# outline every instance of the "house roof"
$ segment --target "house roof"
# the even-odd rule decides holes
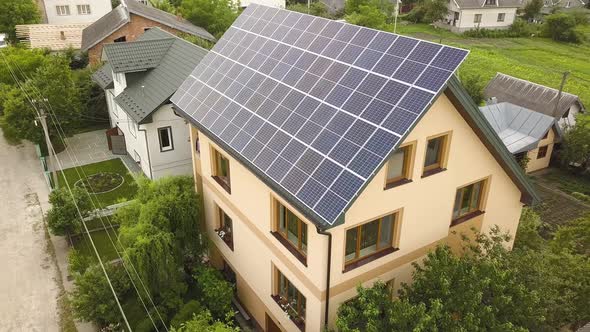
[[[126,88],[114,98],[116,102],[136,123],[147,123],[151,121],[151,114],[168,101],[170,97],[187,77],[190,72],[207,53],[205,49],[190,43],[158,28],[153,28],[146,31],[136,42],[117,43],[105,45],[102,55],[108,63],[93,75],[93,79],[102,87],[106,87],[110,84],[108,75],[106,72],[111,65],[110,54],[114,55],[115,64],[120,72],[125,72]],[[147,59],[141,51],[149,52],[150,49],[158,49],[154,54],[158,61]],[[121,61],[123,55],[128,56],[128,60]],[[142,66],[143,70],[137,71]],[[126,48],[132,51],[124,50]]]
[[[487,99],[492,98],[496,98],[498,102],[507,102],[556,118],[561,118],[570,108],[574,104],[578,104],[581,110],[584,111],[584,107],[579,97],[563,91],[556,111],[555,106],[558,95],[558,90],[545,86],[501,73],[497,73],[484,89],[484,97]]]
[[[101,67],[92,74],[92,80],[98,84],[102,89],[109,89],[113,87],[112,68],[108,63]]]
[[[503,102],[480,107],[480,110],[512,154],[528,151],[537,147],[538,143],[556,122],[554,118],[507,102]]]
[[[158,9],[147,6],[137,1],[131,0],[121,0],[121,4],[83,30],[82,35],[82,50],[87,51],[94,46],[126,24],[130,22],[132,14],[147,18],[162,24],[186,33],[200,37],[207,40],[214,41],[215,39],[211,34],[204,29],[195,25],[184,19]]]
[[[492,9],[493,8],[519,8],[525,4],[525,0],[497,0],[497,5],[486,5],[486,0],[453,0],[460,9],[469,9],[488,8]]]
[[[176,109],[203,132],[319,227],[326,229],[342,223],[347,210],[438,97],[467,53],[463,50],[298,13],[257,5],[250,5],[241,15],[171,99]],[[497,138],[499,149],[507,156],[506,165],[515,162],[493,130],[488,131]],[[341,45],[340,40],[348,41],[351,45]],[[412,67],[400,66],[401,61]],[[526,197],[532,197],[525,189]]]

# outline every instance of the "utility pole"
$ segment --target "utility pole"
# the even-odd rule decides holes
[[[560,86],[555,104],[553,115],[555,117],[556,113],[557,115],[558,107],[559,103],[561,98],[564,86],[568,77],[570,73],[569,71],[565,71],[563,74],[562,80]]]
[[[45,112],[42,105],[40,105],[39,109],[39,115],[38,119],[40,122],[44,132],[46,143],[47,148],[53,170],[52,171],[52,175],[55,189],[58,189],[59,187],[57,172],[56,168],[58,167],[55,154],[54,153],[55,151],[50,140],[47,124]],[[34,103],[37,103],[36,99],[31,101]],[[43,99],[43,102],[47,102],[47,99]]]
[[[400,4],[401,0],[393,0],[395,1],[394,12],[395,10],[394,17],[394,29],[393,33],[396,33],[397,23],[397,21],[399,13],[399,2]]]

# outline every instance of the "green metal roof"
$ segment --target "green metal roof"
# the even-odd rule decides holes
[[[106,64],[93,73],[91,77],[93,81],[97,83],[102,89],[109,89],[113,87],[112,69],[110,65]]]
[[[114,61],[121,72],[125,72],[127,87],[115,99],[116,103],[137,123],[151,123],[151,114],[168,101],[172,95],[197,65],[200,60],[207,54],[207,50],[188,42],[158,28],[150,28],[137,41],[113,44]],[[111,53],[105,50],[105,58],[108,63],[102,70],[111,63]],[[142,50],[153,54],[148,56],[142,54]],[[158,49],[147,51],[151,47]]]

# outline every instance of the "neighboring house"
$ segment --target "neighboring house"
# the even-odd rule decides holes
[[[506,102],[479,107],[490,124],[502,140],[510,152],[515,156],[517,160],[527,157],[528,161],[526,169],[527,172],[532,172],[548,167],[555,143],[561,141],[561,130],[553,117],[540,113]]]
[[[556,119],[561,129],[565,130],[570,126],[575,125],[575,117],[578,113],[586,111],[584,106],[578,96],[563,91],[559,98],[559,90],[500,73],[497,73],[484,89],[484,97],[488,100],[493,100],[493,102],[508,102],[552,117]]]
[[[4,33],[0,33],[0,48],[3,48],[8,46],[7,41],[7,35]]]
[[[109,112],[111,127],[115,129],[109,131],[113,150],[124,150],[137,163],[148,178],[155,179],[168,175],[192,174],[191,149],[189,138],[189,128],[186,121],[175,113],[169,99],[191,71],[205,55],[207,51],[158,28],[151,28],[134,42],[106,44],[103,49],[103,60],[107,63],[93,75],[93,79],[105,90]]]
[[[449,11],[447,16],[439,26],[447,28],[455,32],[463,32],[469,30],[480,28],[491,29],[507,29],[516,20],[517,9],[523,6],[523,0],[450,0],[448,7]]]
[[[52,25],[75,24],[85,23],[89,24],[94,22],[112,10],[111,0],[38,0],[38,4],[41,10],[44,23]]]
[[[253,3],[279,8],[285,8],[286,4],[286,0],[240,0],[239,5],[243,8],[244,8]]]
[[[29,48],[39,48],[48,49],[52,51],[61,51],[69,48],[80,49],[82,40],[82,30],[87,27],[90,23],[80,23],[76,24],[62,24],[58,25],[44,24],[16,25],[16,35],[19,40],[19,42]]]
[[[551,14],[554,9],[565,10],[570,10],[581,9],[586,6],[588,0],[544,0],[544,4],[541,12],[544,14]]]
[[[102,50],[103,45],[116,42],[134,41],[139,37],[147,30],[152,27],[158,27],[175,35],[183,34],[190,34],[213,42],[215,38],[203,28],[195,26],[186,20],[171,14],[155,8],[149,7],[134,0],[121,0],[121,4],[107,14],[91,25],[84,29],[82,37],[82,50],[88,52],[89,56],[89,61],[91,65],[99,63],[101,58]]]
[[[369,286],[378,279],[388,283],[394,295],[402,282],[411,282],[412,262],[418,261],[439,243],[459,248],[461,232],[470,235],[470,228],[487,232],[494,224],[514,236],[523,205],[532,203],[538,199],[522,170],[453,73],[468,54],[464,50],[289,11],[250,4],[171,98],[177,112],[190,121],[196,186],[203,199],[203,209],[210,246],[210,261],[237,282],[236,297],[255,324],[267,331],[322,331],[325,323],[333,329],[339,305],[355,296],[358,284]]]

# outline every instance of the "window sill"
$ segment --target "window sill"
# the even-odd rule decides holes
[[[223,237],[218,233],[224,229],[216,229],[215,232],[218,236],[231,250],[232,251],[234,251],[233,240],[233,238],[227,236],[223,236]]]
[[[231,187],[219,177],[217,176],[212,176],[213,179],[226,191],[230,194],[231,194]]]
[[[346,265],[344,269],[343,268],[343,273],[345,273],[371,262],[375,260],[385,256],[398,250],[400,249],[391,247],[380,251],[371,255]]]
[[[423,178],[440,173],[447,170],[446,168],[435,168],[437,169],[427,170],[429,171],[424,171],[421,177],[422,178]]]
[[[459,218],[452,220],[450,227],[453,227],[465,222],[476,217],[481,215],[485,213],[484,211],[475,211],[473,212],[472,212]]]
[[[402,179],[386,184],[386,187],[385,185],[384,190],[387,190],[393,188],[409,183],[413,182],[412,181],[411,179]]]
[[[307,267],[307,257],[298,250],[286,239],[278,233],[276,232],[271,232],[272,235],[284,246],[306,267]]]
[[[301,332],[305,331],[305,322],[290,315],[287,315],[290,319],[297,327]],[[282,300],[280,296],[278,295],[271,295],[271,297],[277,304],[281,309],[283,312],[288,313],[283,309],[282,304]]]

